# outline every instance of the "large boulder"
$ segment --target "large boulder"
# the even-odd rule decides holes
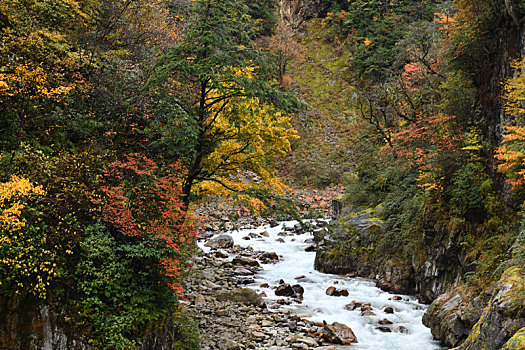
[[[264,305],[264,301],[261,296],[260,296],[253,290],[249,288],[238,288],[230,292],[222,292],[217,295],[217,301],[223,301],[234,302],[246,305],[260,306]]]
[[[295,292],[291,285],[287,283],[283,283],[278,286],[275,291],[275,295],[280,296],[286,296],[288,297],[295,296]]]
[[[515,342],[523,342],[523,336],[520,336],[520,331],[525,325],[525,313],[524,302],[525,294],[524,290],[525,282],[525,268],[514,267],[506,270],[496,285],[492,286],[485,292],[491,296],[487,305],[483,310],[478,322],[474,325],[470,334],[464,343],[459,346],[457,350],[468,350],[499,349],[507,344],[510,338],[514,338]],[[512,342],[508,345],[511,346]]]
[[[463,350],[500,349],[504,346],[510,346],[520,340],[520,331],[525,325],[525,311],[523,307],[525,278],[525,268],[514,267],[506,270],[498,282],[488,287],[485,291],[475,298],[462,293],[461,289],[454,290],[441,296],[433,302],[423,317],[423,323],[430,328],[434,337],[438,339],[445,345]]]
[[[215,248],[213,249],[229,248],[233,247],[234,243],[234,242],[233,238],[229,235],[225,234],[220,234],[222,235],[216,236],[211,239],[206,243],[205,244],[206,247]]]
[[[353,343],[358,343],[357,339],[351,328],[343,324],[337,322],[333,322],[335,323],[325,325],[323,332],[323,337],[327,342],[335,344],[345,345],[349,345]]]

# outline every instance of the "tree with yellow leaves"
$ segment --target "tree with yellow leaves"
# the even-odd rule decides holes
[[[199,193],[211,193],[227,194],[245,199],[249,196],[259,196],[262,191],[272,194],[281,194],[286,187],[277,179],[275,168],[277,157],[285,154],[290,148],[290,139],[295,138],[295,131],[291,129],[290,116],[281,109],[293,100],[285,98],[286,94],[271,86],[269,76],[265,74],[266,62],[262,59],[264,55],[254,47],[252,40],[253,24],[245,4],[238,0],[196,0],[194,4],[194,17],[187,26],[183,42],[171,48],[158,64],[156,74],[150,83],[164,88],[171,93],[180,112],[172,117],[181,120],[168,138],[179,139],[173,148],[182,150],[188,172],[183,187],[184,199],[187,207],[195,184],[202,183],[199,187]]]
[[[9,181],[0,183],[0,290],[3,294],[20,293],[25,290],[38,297],[45,298],[47,289],[52,279],[57,276],[56,265],[54,261],[56,257],[56,252],[46,248],[45,229],[33,222],[28,226],[24,216],[30,208],[27,204],[32,198],[45,194],[41,186],[35,186],[26,178],[13,175]]]

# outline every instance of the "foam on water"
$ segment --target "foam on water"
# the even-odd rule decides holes
[[[302,304],[294,304],[282,308],[289,308],[293,313],[312,315],[306,318],[314,321],[339,322],[345,324],[352,328],[359,342],[348,347],[339,348],[397,350],[427,350],[442,349],[438,342],[433,340],[429,329],[424,326],[421,321],[426,306],[421,304],[413,297],[402,295],[403,299],[398,301],[389,300],[393,295],[385,292],[376,287],[373,281],[360,278],[347,278],[342,276],[319,273],[313,269],[315,253],[303,251],[308,245],[305,240],[312,237],[312,233],[281,237],[277,235],[285,226],[289,227],[294,225],[297,221],[287,221],[276,227],[263,226],[257,229],[252,229],[228,232],[234,239],[235,244],[245,247],[250,246],[259,251],[275,252],[283,258],[276,264],[262,264],[263,269],[255,276],[256,284],[247,286],[259,291],[263,290],[268,296],[267,301],[276,300],[283,297],[276,297],[272,288],[260,288],[259,285],[266,282],[271,286],[276,286],[281,279],[290,284],[299,283],[305,290]],[[395,326],[403,326],[408,330],[408,334],[398,333],[385,333],[376,329],[378,321],[385,318],[393,322]],[[361,316],[359,309],[352,311],[345,310],[344,306],[354,300],[371,304],[375,316]],[[326,295],[325,290],[331,286],[348,290],[349,296],[334,297]],[[249,240],[242,240],[249,232],[259,233],[267,230],[270,236]],[[382,311],[388,306],[394,307],[394,314],[387,314]],[[305,278],[298,281],[294,278],[305,275]],[[285,243],[277,242],[278,237],[284,239]],[[209,249],[200,245],[206,251]]]

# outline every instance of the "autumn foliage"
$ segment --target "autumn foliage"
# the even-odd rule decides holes
[[[177,281],[179,277],[178,272],[184,252],[194,240],[194,231],[191,214],[184,207],[182,200],[182,181],[185,172],[179,162],[169,165],[164,169],[160,169],[157,163],[140,154],[127,154],[124,161],[114,161],[106,173],[108,185],[101,187],[106,196],[104,208],[104,217],[120,234],[153,244],[162,251],[163,257],[159,262],[166,276],[171,279],[170,285],[180,293],[184,290]]]

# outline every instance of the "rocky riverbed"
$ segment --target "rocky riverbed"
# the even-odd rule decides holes
[[[344,348],[348,345],[362,349],[438,349],[439,345],[433,342],[429,331],[420,322],[425,307],[406,296],[394,296],[379,290],[372,281],[322,274],[313,270],[314,251],[313,236],[296,222],[281,223],[271,222],[257,229],[252,228],[216,235],[206,243],[207,247],[201,241],[202,254],[194,258],[194,272],[189,281],[187,309],[197,322],[201,331],[203,349],[335,349]],[[321,221],[305,229],[323,230]]]

